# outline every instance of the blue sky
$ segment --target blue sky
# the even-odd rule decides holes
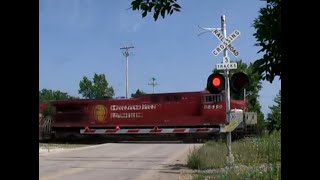
[[[210,52],[219,44],[219,40],[212,34],[208,33],[198,36],[202,30],[197,27],[199,25],[203,27],[221,27],[220,16],[226,14],[227,30],[227,36],[237,28],[242,34],[232,44],[241,52],[237,58],[229,52],[231,60],[242,60],[248,64],[263,56],[257,53],[260,48],[253,45],[257,42],[252,34],[256,31],[252,26],[253,20],[258,17],[258,12],[260,8],[265,6],[265,1],[249,0],[244,1],[232,0],[219,1],[215,0],[189,1],[178,1],[182,8],[181,12],[172,14],[163,19],[160,15],[158,21],[154,21],[152,15],[142,19],[140,12],[129,10],[131,0],[40,0],[39,21],[40,32],[39,37],[39,90],[44,88],[66,92],[71,95],[81,97],[78,93],[80,80],[85,76],[92,78],[94,73],[106,75],[109,85],[113,86],[116,97],[125,96],[125,58],[119,48],[130,44],[134,46],[129,57],[129,95],[139,89],[152,94],[152,86],[148,85],[154,76],[159,85],[155,87],[155,92],[174,92],[199,91],[205,88],[207,78],[216,64],[221,63],[223,55],[215,56]],[[260,101],[264,114],[270,112],[268,106],[273,105],[273,99],[281,87],[281,82],[277,78],[273,83],[263,82],[263,88],[260,92]]]

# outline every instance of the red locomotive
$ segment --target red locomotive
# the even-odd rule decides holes
[[[221,126],[226,124],[226,111],[224,98],[223,94],[214,95],[204,91],[205,92],[193,92],[173,93],[151,94],[143,95],[137,98],[125,99],[95,100],[88,100],[84,99],[76,100],[61,100],[50,102],[54,109],[52,116],[53,122],[50,124],[52,133],[53,131],[57,138],[71,133],[78,134],[157,134],[169,134],[212,133],[218,133]],[[242,100],[231,100],[231,109],[239,109],[246,110],[247,104]],[[45,107],[44,103],[39,105]]]

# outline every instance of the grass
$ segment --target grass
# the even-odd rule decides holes
[[[216,143],[211,141],[210,141],[205,144],[206,145],[199,147],[201,148],[196,148],[194,147],[192,151],[189,152],[188,156],[188,160],[187,164],[189,168],[196,169],[203,169],[218,168],[225,167],[226,165],[226,158],[223,154],[227,154],[227,150],[225,145],[221,142]]]
[[[277,179],[281,179],[281,178],[280,174],[281,170],[280,164],[276,164],[278,165],[268,167],[260,166],[261,167],[255,166],[250,167],[252,168],[239,168],[229,169],[229,170],[222,173],[210,173],[202,172],[195,174],[189,178],[187,179],[198,180],[231,180],[246,179],[244,180],[251,179],[266,180]]]
[[[234,166],[230,167],[227,164],[227,148],[225,142],[221,141],[217,142],[210,141],[199,148],[195,148],[189,152],[187,166],[192,169],[202,170],[199,174],[194,175],[193,179],[259,179],[280,179],[280,174],[281,168],[280,164],[281,160],[281,154],[280,132],[274,132],[271,134],[265,134],[261,137],[253,138],[248,138],[232,142],[232,151],[235,161]]]

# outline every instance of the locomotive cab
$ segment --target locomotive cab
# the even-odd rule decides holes
[[[225,99],[223,94],[203,94],[201,99],[202,115],[204,117],[204,121],[210,125],[216,125],[225,124],[226,122],[226,116]]]
[[[202,95],[202,100],[201,98],[202,106],[202,114],[204,117],[206,122],[207,122],[211,125],[218,125],[225,124],[227,123],[226,118],[226,106],[225,95],[224,93],[216,94],[212,94],[208,93]],[[241,100],[230,100],[230,108],[233,109],[238,109],[245,110],[247,105],[245,101]]]

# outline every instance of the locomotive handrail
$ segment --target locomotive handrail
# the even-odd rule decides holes
[[[51,131],[52,118],[49,116],[45,116],[47,117],[42,117],[42,120],[40,124],[39,125],[39,137],[40,135],[39,139],[43,139],[48,138],[49,135],[50,137]]]

